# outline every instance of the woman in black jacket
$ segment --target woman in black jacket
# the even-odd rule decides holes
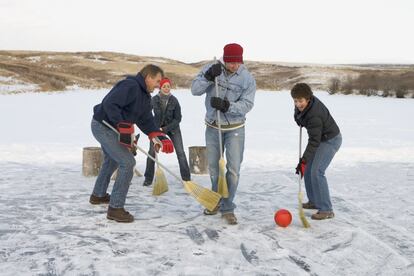
[[[316,220],[329,219],[334,217],[327,180],[324,173],[341,145],[342,137],[339,128],[326,107],[318,98],[314,96],[310,87],[304,83],[298,83],[291,89],[291,95],[294,100],[295,107],[294,118],[298,126],[307,128],[308,138],[308,143],[304,152],[296,168],[296,173],[305,178],[305,184],[307,195],[309,202],[303,204],[303,208],[308,209],[318,209],[317,213],[313,214],[311,218]]]
[[[152,98],[152,105],[154,113],[155,122],[161,131],[169,136],[173,143],[177,156],[179,164],[181,177],[185,181],[191,181],[191,176],[187,160],[183,146],[183,141],[179,124],[180,124],[182,116],[181,113],[181,108],[177,98],[170,93],[171,87],[171,81],[167,78],[163,78],[160,83],[160,92]],[[144,174],[145,178],[143,185],[147,186],[151,185],[154,177],[154,161],[147,157],[146,169]],[[154,157],[154,149],[151,141],[149,152],[148,153]]]

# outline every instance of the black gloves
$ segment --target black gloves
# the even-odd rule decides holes
[[[211,97],[210,104],[212,107],[217,109],[224,113],[228,111],[230,104],[230,102],[225,98],[226,99],[222,99],[218,97]]]
[[[225,98],[226,99],[222,99],[218,97],[212,97],[210,101],[210,104],[212,107],[217,109],[224,113],[228,111],[230,105],[229,101]],[[221,75],[222,71],[222,65],[220,62],[214,64],[205,72],[204,77],[209,81],[214,81],[217,76]]]
[[[222,71],[222,65],[219,63],[215,63],[217,64],[214,64],[205,72],[204,77],[209,81],[214,81],[215,77],[221,75]]]

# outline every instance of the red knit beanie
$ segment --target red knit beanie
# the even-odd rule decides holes
[[[171,87],[171,81],[167,78],[163,78],[160,82],[159,88],[160,87],[161,88],[165,83],[169,83]]]
[[[231,43],[224,46],[223,61],[225,62],[236,62],[243,63],[243,49],[240,45],[235,43]]]

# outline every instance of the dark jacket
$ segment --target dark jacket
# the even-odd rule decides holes
[[[339,128],[331,115],[329,111],[323,103],[316,97],[312,96],[308,105],[304,111],[300,112],[295,106],[294,118],[297,124],[306,128],[308,133],[308,137],[309,137],[307,146],[303,155],[303,159],[307,160],[311,160],[315,153],[321,142],[326,141],[337,136],[340,132]]]
[[[104,98],[101,104],[95,105],[93,118],[101,123],[104,120],[109,123],[115,128],[119,122],[128,122],[135,123],[147,136],[150,132],[159,131],[155,124],[151,109],[151,97],[147,89],[144,78],[139,74],[136,76],[129,76],[116,84]]]
[[[157,126],[163,128],[163,132],[173,132],[179,130],[179,125],[181,121],[182,117],[181,112],[181,108],[177,98],[172,95],[170,95],[164,112],[161,105],[161,100],[158,94],[152,98],[152,106],[153,106],[155,122]]]

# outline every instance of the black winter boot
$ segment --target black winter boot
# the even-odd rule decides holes
[[[152,185],[152,181],[148,179],[145,179],[143,183],[143,186],[148,186]]]

